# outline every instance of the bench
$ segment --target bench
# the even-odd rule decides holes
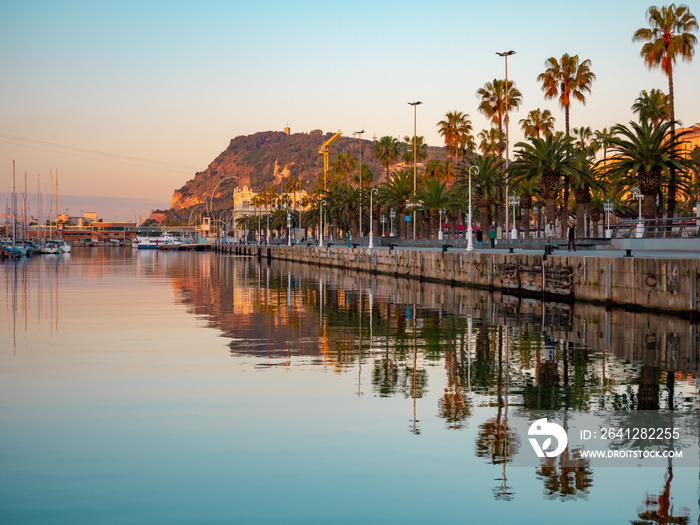
[[[449,243],[443,243],[442,246],[442,251],[443,253],[447,252],[448,248],[454,247],[453,246],[453,245]]]
[[[389,249],[390,251],[397,247],[398,247],[398,243],[390,243],[389,245]]]

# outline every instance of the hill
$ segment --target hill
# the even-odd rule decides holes
[[[216,187],[218,196],[232,193],[236,186],[248,185],[255,191],[259,191],[265,186],[270,184],[280,188],[286,178],[291,175],[296,175],[302,180],[305,189],[310,189],[323,171],[323,157],[319,153],[320,146],[334,133],[323,134],[321,130],[315,130],[308,133],[287,134],[283,132],[266,131],[246,136],[239,136],[231,140],[228,147],[203,171],[198,173],[182,187],[174,191],[171,206],[171,211],[178,214],[196,205],[204,202],[204,195],[209,196]],[[337,153],[351,153],[358,159],[359,151],[359,139],[341,136],[330,147],[329,163],[332,163]],[[362,161],[367,164],[374,175],[374,181],[383,180],[384,168],[370,156],[373,141],[362,139]],[[446,159],[444,148],[429,147],[429,159],[435,158]],[[231,175],[239,178],[220,182]]]

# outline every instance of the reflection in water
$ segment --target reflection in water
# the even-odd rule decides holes
[[[566,463],[574,448],[555,458],[543,458],[524,482],[522,474],[514,476],[513,460],[527,444],[514,419],[536,419],[543,410],[563,413],[566,428],[570,415],[596,411],[697,410],[698,344],[696,326],[683,320],[583,305],[545,302],[470,289],[295,264],[212,254],[146,254],[127,251],[106,252],[97,250],[71,260],[64,256],[28,262],[3,263],[7,310],[11,310],[13,351],[17,351],[17,331],[29,331],[29,313],[35,310],[37,327],[49,322],[51,334],[58,333],[63,311],[59,311],[62,280],[88,275],[106,279],[109,272],[122,272],[131,279],[165,280],[171,288],[177,304],[225,338],[232,359],[250,363],[256,369],[295,371],[323,370],[339,376],[353,373],[353,397],[375,397],[378,404],[393,398],[404,401],[410,432],[424,440],[437,420],[448,433],[462,433],[473,441],[465,448],[482,463],[499,469],[492,491],[495,500],[516,499],[535,478],[545,500],[587,500],[599,473],[585,460],[573,468]],[[673,510],[671,488],[673,468],[669,461],[661,494],[646,497],[636,523],[688,523],[689,509]],[[34,292],[36,305],[29,305]]]

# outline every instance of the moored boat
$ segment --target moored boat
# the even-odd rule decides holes
[[[168,233],[166,233],[158,237],[137,237],[132,246],[140,250],[149,250],[165,248],[176,248],[182,245],[182,241],[178,238]]]

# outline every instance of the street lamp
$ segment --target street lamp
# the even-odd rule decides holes
[[[508,85],[507,62],[507,57],[516,53],[514,50],[503,52],[496,52],[497,55],[504,57],[505,61],[505,116],[506,138],[505,144],[506,156],[506,169],[509,165],[508,131],[508,125],[509,121],[508,116]],[[509,195],[509,178],[507,170],[506,173],[506,195]],[[506,214],[505,218],[506,226],[506,230],[509,223],[508,210],[508,206],[506,206]]]
[[[390,209],[389,217],[390,219],[389,226],[390,234],[389,232],[390,237],[394,237],[394,233],[393,226],[396,215],[396,210]]]
[[[363,129],[360,131],[353,132],[353,135],[359,135],[359,185],[360,195],[362,192],[362,149],[361,135],[366,131]],[[359,218],[359,234],[362,238],[362,203],[360,200],[359,211],[360,209]]]
[[[408,102],[408,104],[413,106],[414,110],[414,134],[413,138],[414,168],[414,187],[413,194],[415,199],[417,191],[417,155],[416,132],[416,109],[417,105],[421,105],[423,101],[418,101],[414,102]],[[414,208],[413,219],[413,239],[416,240],[416,216],[417,212]]]
[[[468,214],[467,243],[466,251],[470,252],[474,250],[472,237],[473,233],[472,224],[472,187],[471,183],[472,179],[472,170],[476,170],[476,177],[478,177],[480,173],[479,166],[472,165],[469,169],[469,200]],[[482,232],[483,230],[483,224],[482,226]]]
[[[520,197],[516,195],[511,195],[513,196],[509,196],[509,204],[513,206],[513,227],[511,231],[511,239],[518,239],[518,232],[515,221],[516,219],[516,214],[515,207],[520,205]]]
[[[323,239],[324,235],[323,224],[323,207],[327,205],[327,201],[320,201],[320,227],[319,234],[320,232],[319,243],[319,247],[323,247]]]
[[[378,195],[378,188],[370,188],[370,225],[369,240],[369,244],[368,246],[370,250],[374,247],[373,240],[373,195]]]
[[[382,215],[380,221],[382,225],[382,237],[384,237],[385,233],[386,217],[386,215]]]
[[[638,187],[632,187],[632,197],[638,200],[639,213],[638,218],[639,221],[635,229],[635,236],[638,238],[642,238],[644,235],[644,225],[642,221],[642,199],[645,197],[640,192]]]

